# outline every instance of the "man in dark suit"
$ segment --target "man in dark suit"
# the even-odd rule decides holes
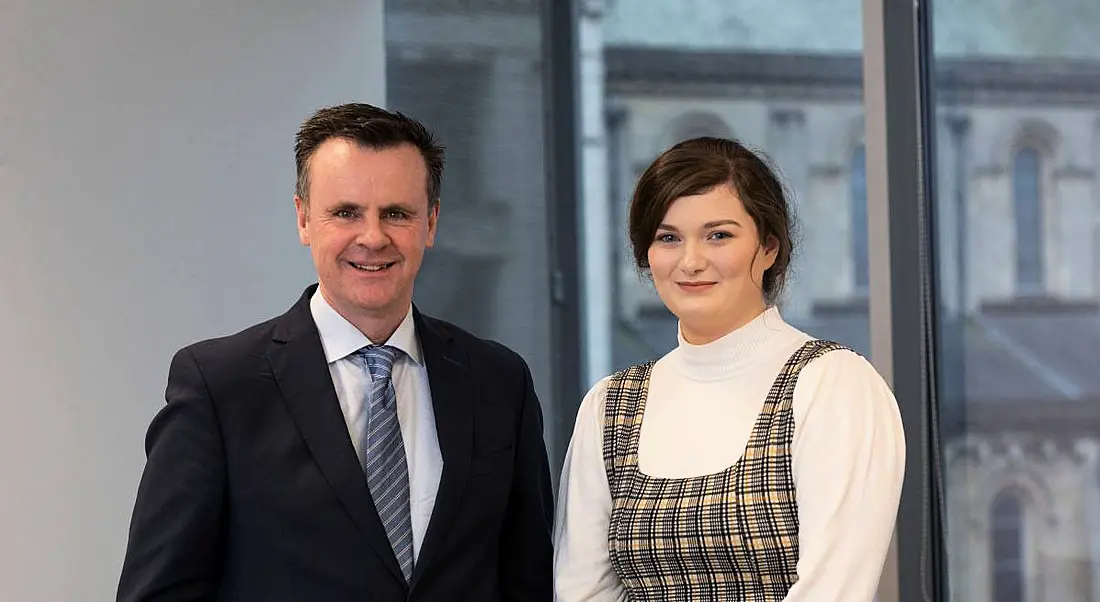
[[[117,600],[135,602],[198,600],[287,601],[549,601],[552,597],[552,495],[539,406],[527,365],[515,352],[420,313],[412,304],[413,283],[426,248],[434,244],[444,152],[421,123],[363,103],[321,109],[303,124],[295,142],[298,180],[295,199],[300,240],[310,248],[319,279],[287,313],[231,336],[197,343],[177,352],[170,366],[165,405],[150,425],[146,443],[147,463],[137,495]]]

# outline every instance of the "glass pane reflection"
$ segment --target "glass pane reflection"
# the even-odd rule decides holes
[[[945,466],[948,582],[952,601],[978,602],[1100,599],[1100,371],[1095,360],[1100,349],[1100,261],[1097,228],[1100,151],[1100,3],[1079,0],[1029,1],[942,0],[933,7],[937,115],[935,148],[937,187],[935,198],[939,354],[937,361]]]
[[[606,141],[609,181],[598,193],[586,192],[585,203],[609,203],[614,243],[604,250],[608,263],[596,267],[615,281],[611,365],[594,368],[592,378],[669,352],[676,344],[676,321],[632,263],[625,233],[629,197],[638,175],[662,150],[682,139],[705,135],[734,137],[768,155],[780,171],[792,195],[801,237],[781,311],[790,323],[816,336],[833,339],[869,354],[867,288],[867,230],[861,70],[861,3],[847,0],[840,3],[794,2],[771,11],[749,10],[742,1],[708,0],[686,4],[679,0],[622,0],[604,3],[605,11],[585,13],[599,25],[586,35],[601,37],[605,89],[581,89],[584,103],[592,102],[594,90],[607,118],[585,139]]]

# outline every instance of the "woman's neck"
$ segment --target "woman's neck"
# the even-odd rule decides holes
[[[767,305],[762,302],[759,306],[755,306],[738,313],[736,319],[730,320],[723,320],[719,322],[693,323],[689,320],[680,320],[680,334],[686,342],[692,345],[705,345],[724,337],[743,327],[758,318],[768,310]]]
[[[675,364],[684,375],[694,380],[710,380],[729,377],[769,359],[777,353],[785,353],[791,345],[797,345],[808,336],[785,322],[776,308],[772,307],[738,328],[704,344],[693,344],[681,329],[679,336],[679,346],[671,355]]]

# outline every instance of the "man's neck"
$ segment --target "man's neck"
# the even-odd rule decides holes
[[[375,312],[368,312],[358,313],[347,310],[333,303],[322,288],[320,292],[330,307],[355,327],[375,345],[382,345],[387,342],[404,320],[411,310],[411,302],[405,305],[403,310],[396,310],[388,308],[379,310]]]
[[[356,320],[346,317],[349,321],[373,343],[376,345],[382,345],[386,343],[398,328],[403,320],[404,316],[397,320],[363,319]]]

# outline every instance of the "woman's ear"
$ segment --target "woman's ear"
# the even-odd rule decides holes
[[[779,242],[777,237],[773,235],[769,235],[765,238],[764,245],[765,256],[774,259],[777,255],[779,248]]]

